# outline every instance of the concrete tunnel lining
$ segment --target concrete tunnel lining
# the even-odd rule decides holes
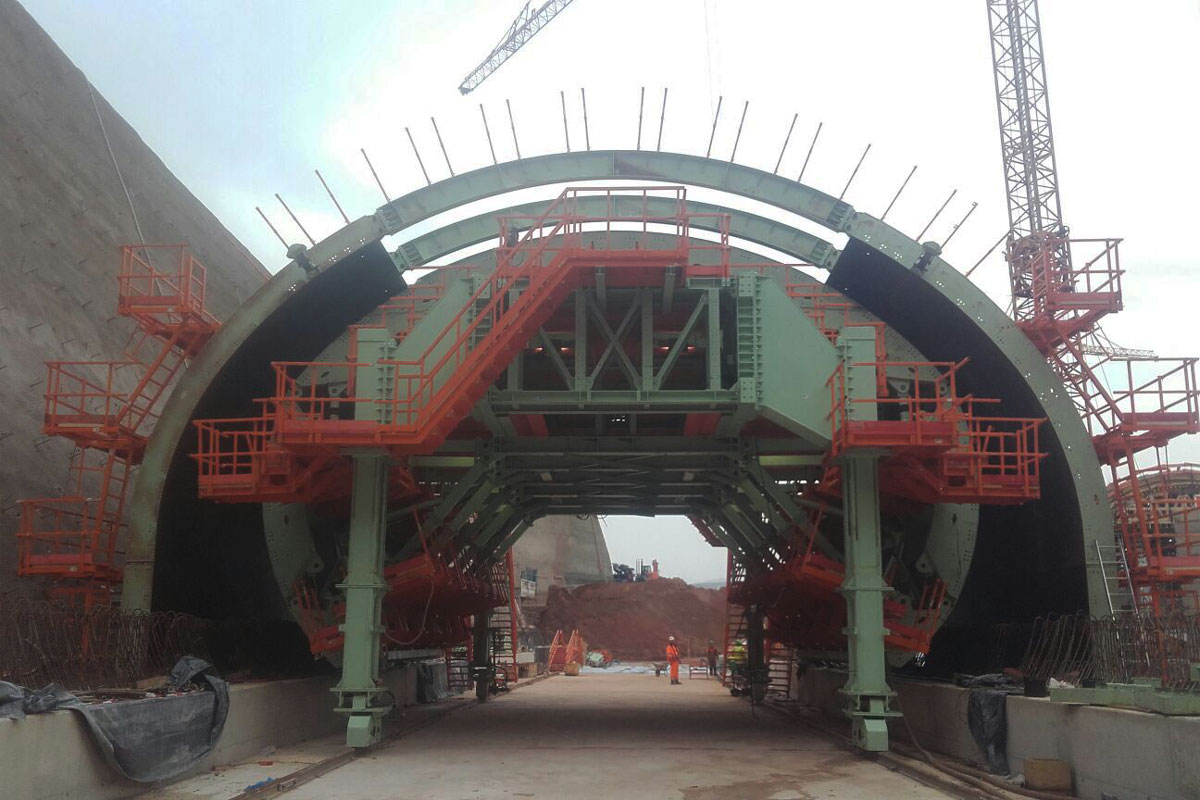
[[[856,238],[856,224],[876,222],[865,215],[854,214],[846,204],[782,178],[740,166],[672,154],[594,152],[543,157],[479,170],[414,192],[382,209],[378,218],[363,218],[314,248],[314,260],[322,265],[322,274],[343,276],[324,284],[320,304],[328,304],[340,291],[346,291],[352,260],[339,259],[368,243],[378,285],[387,284],[389,265],[382,262],[378,238],[403,226],[488,194],[550,183],[621,178],[682,183],[704,186],[768,202],[828,226],[840,226]],[[235,315],[189,372],[166,408],[161,433],[155,436],[135,488],[135,513],[126,600],[131,607],[149,606],[148,580],[155,557],[154,546],[163,484],[176,482],[179,473],[168,478],[166,465],[171,462],[171,472],[188,463],[185,429],[189,420],[207,407],[202,386],[218,373],[229,374],[230,358],[251,338],[255,320],[269,318],[278,308],[289,307],[301,297],[318,294],[309,290],[318,282],[302,283],[302,270],[292,263]],[[937,295],[960,308],[967,287],[982,299],[982,311],[992,315],[990,329],[1005,316],[960,275],[936,258],[929,274],[937,274]],[[913,257],[917,245],[884,226],[869,226],[870,234],[878,238],[881,232],[891,238],[878,246],[893,253],[888,260],[898,268],[892,257]],[[1031,389],[1059,432],[1059,443],[1074,421],[1079,440],[1083,440],[1082,424],[1073,413],[1066,419],[1052,407],[1056,398]],[[1036,359],[1023,376],[1053,389],[1056,382],[1028,342],[1022,342]],[[1088,469],[1075,469],[1075,496],[1083,497]],[[169,514],[162,520],[173,533],[165,539],[179,539],[182,535],[170,525]],[[862,286],[850,281],[846,289],[851,298]],[[993,346],[998,336],[994,329],[982,333]],[[963,318],[981,331],[983,319]],[[962,343],[962,337],[944,337],[946,344]],[[160,560],[165,560],[171,549],[169,543]],[[773,225],[781,231],[795,231],[779,224]],[[1065,395],[1058,386],[1058,399],[1065,401]],[[1073,461],[1082,458],[1076,447]],[[278,352],[265,361],[281,358]],[[261,372],[270,373],[264,361]],[[924,283],[933,287],[927,274]]]

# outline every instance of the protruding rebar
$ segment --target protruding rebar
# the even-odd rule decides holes
[[[919,242],[921,239],[945,209],[957,193],[957,189],[954,189],[947,198],[931,219],[918,235],[914,238]]]
[[[309,240],[311,244],[315,245],[315,241],[286,203],[277,192],[275,196],[296,225]]]
[[[567,153],[571,152],[569,136],[569,129],[565,101],[565,91],[560,90],[560,98],[562,106],[562,116],[566,149]]]
[[[515,124],[510,101],[506,98],[505,102],[510,122],[510,126],[514,143],[514,147],[518,160],[521,160],[521,155],[516,131]]]
[[[318,178],[331,200],[343,218],[344,222],[349,224],[350,220],[346,214],[318,169],[314,169],[314,172]]]
[[[794,115],[790,125],[775,166],[773,170],[773,174],[777,174],[795,126],[798,116],[798,112],[793,114]]]
[[[888,214],[908,184],[911,178],[917,169],[917,165],[914,165],[900,186],[889,204],[880,218],[881,221],[885,220]]]
[[[638,120],[637,139],[636,149],[641,150],[641,143],[643,123],[644,102],[645,94],[645,88],[643,85],[640,91]]]
[[[973,201],[970,208],[958,223],[954,225],[945,241],[941,243],[943,249],[948,244],[961,227],[973,213],[979,204]]]
[[[405,126],[405,131],[413,151],[423,175],[429,186],[432,182],[430,179],[416,145],[413,137],[409,128]]]
[[[260,207],[254,206],[257,212],[273,233],[286,249],[289,245],[283,238],[275,227],[270,221]]]
[[[849,189],[868,153],[872,145],[868,143],[850,176],[842,191],[837,198],[840,201]]]
[[[746,99],[737,130],[734,143],[729,161],[732,163],[735,159],[736,153],[742,132],[748,108],[749,101]]]
[[[656,147],[656,151],[661,151],[661,144],[665,119],[665,112],[668,90],[664,86],[661,115],[660,116],[660,124]]]
[[[479,106],[483,123],[485,129],[485,133],[489,146],[490,153],[493,160],[494,165],[498,164],[490,131],[483,104],[480,102]]]
[[[970,277],[973,272],[1003,243],[1008,239],[1009,233],[1006,231],[984,254],[965,274],[965,277]]]
[[[802,182],[802,180],[808,165],[816,143],[823,126],[823,122],[819,122],[811,142],[797,180],[797,182]]]
[[[391,199],[384,187],[371,161],[365,151],[365,148],[360,148],[360,151],[363,156],[376,183],[386,201],[390,203]],[[409,134],[410,144],[412,141],[411,133]],[[429,177],[426,175],[427,183]],[[415,143],[413,146],[415,152]],[[424,172],[423,164],[422,171]],[[418,161],[420,160],[418,154]]]
[[[581,101],[583,116],[585,139],[585,149],[590,152],[590,137],[586,99],[585,89],[581,86],[580,90],[581,94]]]
[[[715,138],[715,134],[718,124],[723,102],[723,95],[718,97],[718,99],[710,134],[710,138],[706,152],[705,158],[710,157],[713,144]]]
[[[445,162],[450,173],[452,178],[455,174],[455,173],[451,165],[446,149],[436,122],[435,118],[431,116],[431,122],[439,145],[444,157]]]

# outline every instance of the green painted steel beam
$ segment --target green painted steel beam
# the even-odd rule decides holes
[[[347,716],[347,747],[366,748],[380,740],[382,733],[382,717],[391,710],[392,701],[383,699],[391,692],[379,685],[380,639],[384,629],[381,623],[381,607],[386,585],[383,579],[385,522],[387,501],[388,459],[384,454],[362,454],[352,456],[353,472],[349,542],[346,578],[338,587],[344,590],[346,599],[345,621],[340,627],[344,637],[341,680],[333,690],[337,699],[336,711]]]

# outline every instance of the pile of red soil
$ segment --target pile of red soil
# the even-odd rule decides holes
[[[585,585],[572,590],[552,586],[538,627],[550,637],[559,629],[567,636],[577,628],[590,649],[608,649],[615,658],[625,660],[663,660],[668,635],[674,635],[684,658],[703,656],[710,638],[720,649],[723,640],[726,611],[724,590],[693,587],[678,578],[662,578],[639,583],[602,583]]]

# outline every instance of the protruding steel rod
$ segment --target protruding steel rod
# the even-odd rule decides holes
[[[345,223],[349,224],[350,221],[340,204],[332,192],[319,170],[314,169],[314,172],[342,217]]]
[[[917,169],[917,165],[914,165],[891,200],[880,219],[881,221],[885,220],[888,214],[908,184],[911,178]]]
[[[315,245],[315,241],[297,217],[291,210],[286,203],[278,193],[274,195],[291,218],[311,244]]]
[[[797,180],[797,182],[802,182],[802,180],[808,165],[816,143],[823,126],[823,122],[819,122],[811,142]]]
[[[732,163],[735,159],[736,153],[742,132],[748,108],[749,101],[746,99],[743,109],[736,134],[734,143],[729,161]]]
[[[514,146],[518,160],[521,160],[521,155],[516,131],[515,127],[515,123],[509,99],[507,97],[505,101],[510,122],[510,126],[514,143]]]
[[[657,151],[661,151],[661,144],[663,131],[665,120],[665,112],[668,90],[664,86],[661,115],[660,116],[660,124],[657,141],[656,148]]]
[[[793,114],[794,115],[790,125],[774,169],[773,170],[773,174],[777,174],[795,126],[798,116],[798,112]]]
[[[419,166],[428,185],[432,183],[425,168],[414,139],[409,128],[405,126],[405,131],[409,139],[411,147],[418,162]]]
[[[719,96],[714,116],[710,134],[710,138],[706,152],[706,158],[710,157],[713,143],[715,138],[715,134],[719,120],[723,102],[723,96]]]
[[[590,136],[587,110],[585,89],[581,86],[580,90],[581,94],[581,101],[583,116],[585,139],[585,149],[590,152]]]
[[[479,106],[487,140],[489,145],[489,148],[494,165],[498,164],[490,131],[483,104],[481,102]]]
[[[973,213],[979,204],[973,201],[969,209],[959,222],[953,226],[945,241],[941,243],[943,248],[951,241],[961,227]]]
[[[636,149],[640,150],[641,146],[645,92],[645,88],[643,85],[640,91],[638,120],[637,141]]]
[[[965,277],[970,277],[973,272],[1003,243],[1008,239],[1009,233],[1006,231],[984,254],[965,274]]]
[[[257,212],[273,233],[286,249],[289,245],[283,238],[275,227],[270,221],[260,207],[254,206]]]
[[[919,241],[942,213],[956,194],[958,189],[954,189],[929,222],[915,238]]]
[[[451,165],[446,149],[436,122],[435,118],[431,116],[431,122],[438,142],[449,172],[452,177],[456,174],[455,173]]]
[[[836,199],[841,200],[849,189],[868,153],[872,145],[868,143],[842,191]]]
[[[560,89],[560,98],[562,106],[562,115],[566,148],[566,152],[570,153],[571,151],[569,136],[569,128],[567,119],[567,115],[565,103],[565,92]]]
[[[359,148],[380,190],[386,201],[390,203],[391,199],[384,187],[364,148]],[[410,144],[412,141],[411,133],[409,134]],[[427,183],[429,177],[426,175]],[[418,161],[420,161],[419,154],[418,155]],[[415,143],[413,146],[415,152]],[[422,171],[424,172],[423,164]]]

